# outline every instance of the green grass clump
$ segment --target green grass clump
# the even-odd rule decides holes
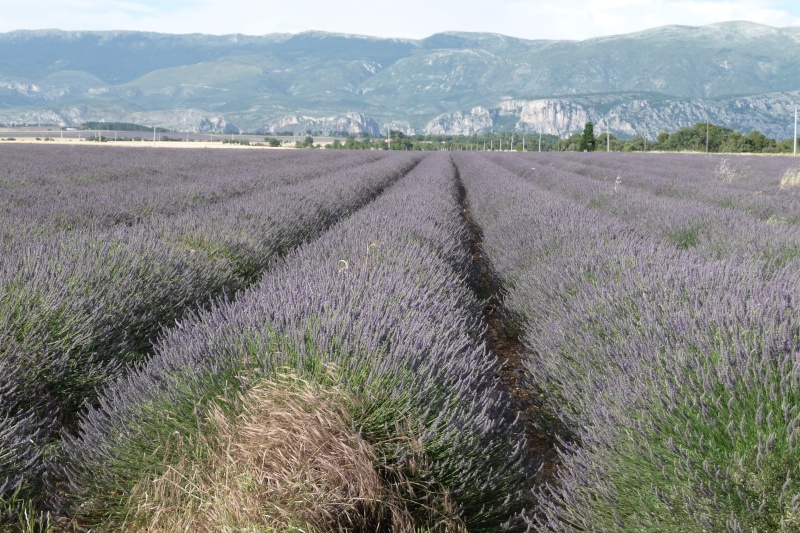
[[[669,242],[681,249],[687,249],[697,247],[700,243],[700,229],[695,226],[688,226],[667,231],[666,237]]]

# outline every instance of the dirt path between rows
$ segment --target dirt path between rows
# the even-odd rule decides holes
[[[563,431],[557,416],[544,407],[544,394],[524,381],[526,372],[522,362],[526,350],[504,308],[501,282],[491,270],[489,262],[483,254],[481,230],[472,217],[465,189],[458,176],[459,186],[459,199],[464,217],[471,236],[472,256],[476,271],[474,277],[473,288],[482,304],[487,328],[487,347],[500,363],[499,380],[502,388],[511,396],[513,406],[523,426],[531,453],[541,462],[542,467],[536,480],[538,486],[548,483],[555,484],[557,471],[560,463],[558,455],[558,437]]]

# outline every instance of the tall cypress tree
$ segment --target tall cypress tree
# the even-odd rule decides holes
[[[593,123],[589,120],[585,125],[582,137],[580,143],[580,151],[595,151],[596,142],[595,137],[593,131]]]

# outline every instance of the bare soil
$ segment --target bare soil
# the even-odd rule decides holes
[[[483,253],[480,229],[473,220],[463,187],[461,187],[461,203],[464,217],[471,234],[473,262],[476,270],[474,277],[474,289],[483,305],[484,315],[487,325],[487,347],[500,363],[498,376],[501,387],[510,395],[515,412],[523,425],[530,451],[541,463],[537,484],[556,484],[556,477],[560,462],[558,454],[558,437],[563,434],[563,428],[557,416],[545,407],[545,395],[526,379],[527,372],[523,364],[523,357],[530,357],[519,337],[519,333],[503,304],[501,281],[493,272]]]

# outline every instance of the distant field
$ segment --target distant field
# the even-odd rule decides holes
[[[204,142],[162,142],[147,151],[73,139],[44,142],[0,141],[0,430],[0,509],[4,528],[146,530],[407,531],[796,531],[800,523],[800,158],[680,154],[436,152],[304,150],[177,151],[160,149]]]
[[[151,146],[155,143],[163,147],[185,147],[268,148],[265,138],[276,138],[282,141],[285,147],[294,147],[296,141],[303,141],[306,135],[290,136],[256,135],[248,134],[222,134],[218,133],[208,134],[177,132],[156,132],[155,137],[152,131],[141,131],[69,130],[63,131],[58,127],[23,127],[7,128],[0,127],[0,144],[11,142],[41,142],[54,143],[65,142],[69,143],[83,142],[89,145],[128,146]],[[321,137],[314,137],[314,143],[324,146],[334,141],[335,137]],[[246,141],[254,145],[238,144]],[[100,138],[103,142],[95,142]],[[234,141],[225,143],[222,141]]]
[[[12,141],[0,139],[0,145],[5,143],[44,144],[63,144],[72,145],[79,144],[87,146],[123,147],[134,148],[144,147],[175,148],[204,148],[259,149],[271,149],[294,148],[293,143],[278,147],[270,147],[265,144],[259,145],[253,144],[249,145],[234,143],[224,143],[220,140],[211,141],[205,140],[195,140],[187,142],[178,142],[156,141],[142,139],[138,141],[130,140],[121,140],[105,142],[97,142],[91,141],[86,138],[67,137],[63,139],[55,138],[46,141],[42,138],[37,140],[34,136],[18,137]]]

